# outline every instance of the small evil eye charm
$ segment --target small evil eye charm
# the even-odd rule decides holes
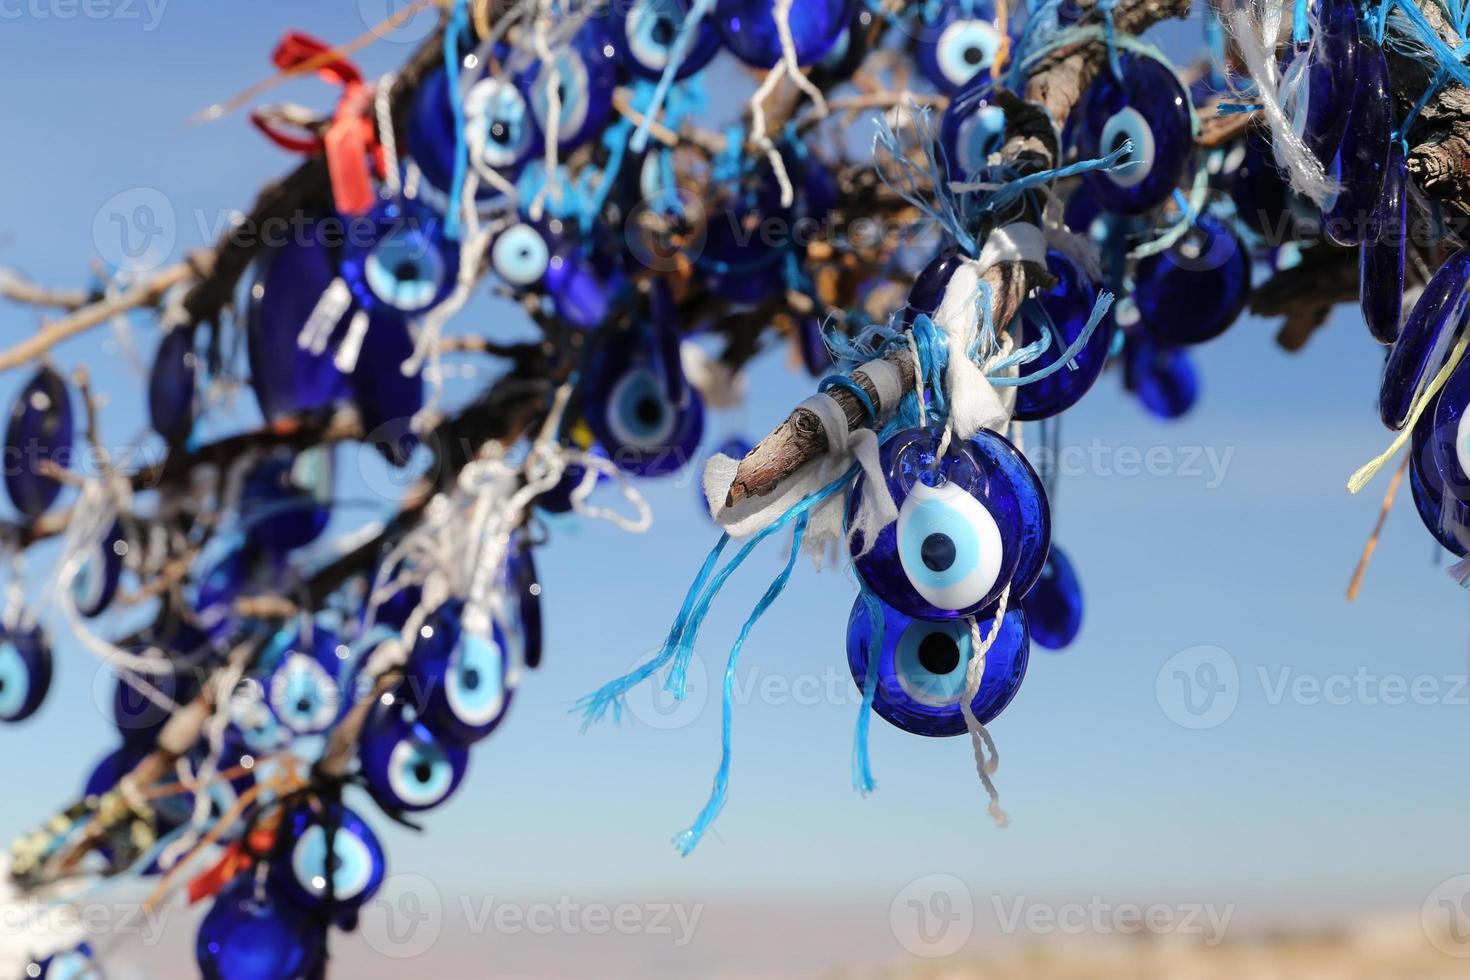
[[[489,735],[503,718],[512,696],[512,676],[507,643],[499,623],[492,623],[485,613],[451,601],[430,614],[421,628],[409,659],[405,691],[412,699],[420,721],[438,737],[466,746]]]
[[[1407,172],[1403,146],[1395,140],[1390,146],[1382,188],[1374,214],[1369,237],[1360,244],[1360,306],[1371,335],[1380,343],[1393,344],[1399,334],[1404,282],[1405,247],[1407,235]]]
[[[1199,391],[1198,376],[1192,361],[1184,349],[1160,344],[1140,336],[1130,336],[1124,350],[1124,387],[1134,394],[1151,414],[1164,419],[1175,419],[1187,414],[1197,400]]]
[[[76,556],[76,569],[70,584],[71,597],[79,614],[88,617],[98,616],[110,605],[117,592],[126,557],[130,547],[124,536],[121,523],[115,521],[111,528],[95,545]]]
[[[908,294],[905,306],[900,313],[900,319],[907,327],[919,315],[933,315],[938,309],[954,272],[969,260],[967,256],[957,250],[945,249],[935,256],[918,274]]]
[[[974,655],[973,636],[969,619],[934,622],[911,618],[877,600],[873,601],[882,620],[876,625],[878,653],[874,683],[873,711],[896,727],[914,734],[936,737],[959,735],[967,730],[962,703],[967,685],[968,666]],[[998,624],[993,616],[977,621],[982,642],[996,633],[985,653],[984,670],[971,707],[980,724],[989,724],[1011,703],[1024,677],[1029,657],[1027,618],[1020,609],[1010,609]],[[868,602],[860,595],[850,615],[847,632],[848,663],[858,690],[866,690],[876,629]]]
[[[1081,347],[1067,363],[1058,368],[1052,367],[1073,344],[1081,338],[1089,320],[1095,299],[1094,287],[1073,261],[1054,250],[1046,256],[1047,269],[1058,281],[1038,298],[1047,323],[1051,342],[1038,357],[1021,365],[1019,372],[1023,378],[1049,373],[1016,387],[1015,418],[1028,421],[1051,417],[1076,404],[1099,378],[1106,363],[1111,345],[1111,321],[1106,319],[1095,327]],[[1041,338],[1041,327],[1033,316],[1021,318],[1016,340],[1018,346],[1030,345]]]
[[[1031,640],[1042,647],[1052,650],[1060,650],[1072,644],[1080,630],[1083,611],[1083,604],[1079,581],[1072,564],[1061,549],[1053,545],[1040,577],[1022,601]]]
[[[478,170],[490,170],[512,178],[539,147],[540,134],[521,90],[504,79],[487,76],[471,87],[464,100],[466,118],[465,135],[470,160]]]
[[[38,709],[48,693],[52,678],[53,660],[50,644],[38,626],[30,630],[7,629],[0,633],[0,722],[12,723],[26,719]]]
[[[880,450],[880,460],[899,518],[880,530],[869,548],[861,530],[851,536],[850,547],[858,574],[877,597],[907,615],[930,620],[948,620],[974,616],[993,604],[1008,587],[1012,602],[1018,602],[1038,576],[1046,557],[1050,535],[1049,508],[1040,482],[1027,460],[1002,436],[983,429],[967,442],[954,441],[943,458],[936,455],[942,436],[938,429],[922,428],[903,431],[886,440]],[[859,474],[849,498],[848,522],[859,514],[863,494],[868,492],[866,474]]]
[[[1180,239],[1163,252],[1140,259],[1136,269],[1134,299],[1144,329],[1162,344],[1184,345],[1200,343],[1221,335],[1237,318],[1244,308],[1250,287],[1251,260],[1246,250],[1230,226],[1205,213]]]
[[[1434,402],[1421,418],[1413,435],[1429,449],[1426,467],[1431,466],[1462,502],[1470,502],[1470,420],[1470,361],[1461,361],[1450,375]]]
[[[1336,154],[1348,123],[1358,72],[1357,60],[1360,47],[1356,8],[1351,0],[1323,0],[1317,5],[1312,45],[1299,53],[1286,72],[1287,77],[1299,80],[1291,89],[1296,95],[1285,107],[1295,127],[1319,161],[1325,165],[1331,162]]]
[[[6,464],[4,478],[7,492],[18,511],[27,519],[34,520],[43,514],[60,495],[62,483],[43,472],[49,464],[66,468],[73,447],[74,433],[71,401],[65,383],[59,374],[49,366],[42,366],[23,387],[12,406],[6,433]]]
[[[1384,370],[1379,396],[1380,419],[1390,430],[1403,429],[1411,410],[1413,399],[1422,379],[1437,371],[1448,353],[1449,344],[1441,342],[1447,331],[1456,337],[1464,327],[1470,298],[1470,249],[1461,249],[1446,259],[1427,284],[1406,320],[1401,333],[1391,348]]]
[[[329,447],[315,447],[293,455],[282,452],[263,461],[246,475],[241,496],[240,509],[247,542],[256,551],[272,555],[281,555],[309,544],[321,534],[329,520],[334,468]]]
[[[553,49],[551,62],[539,62],[522,77],[522,89],[540,132],[554,129],[561,151],[569,151],[585,143],[601,130],[612,110],[614,89],[617,81],[616,49],[605,33],[605,17],[587,18],[580,30],[565,44]]]
[[[555,242],[549,232],[529,222],[519,222],[505,229],[495,238],[490,251],[490,265],[493,272],[513,289],[524,289],[537,284],[547,275]]]
[[[311,917],[284,903],[270,887],[260,887],[254,873],[241,873],[224,886],[200,924],[196,940],[196,958],[204,980],[298,980],[318,974],[319,963],[325,947],[324,927]]]
[[[409,316],[424,312],[443,301],[453,289],[459,266],[459,251],[443,237],[440,216],[424,205],[394,201],[380,203],[364,219],[369,227],[363,233],[350,236],[342,259],[341,274],[360,307],[373,312]]]
[[[415,344],[407,323],[398,317],[381,315],[373,317],[364,337],[359,358],[349,381],[352,397],[367,431],[366,441],[394,466],[405,466],[409,461],[420,440],[412,424],[414,417],[424,405],[424,379],[421,371],[405,373],[402,366],[414,355]]]
[[[1338,192],[1323,202],[1323,228],[1329,238],[1343,247],[1357,245],[1370,236],[1376,208],[1380,200],[1386,175],[1393,122],[1393,98],[1386,59],[1378,44],[1366,38],[1361,41],[1356,63],[1356,81],[1348,125],[1344,131],[1333,167],[1339,186]]]
[[[924,22],[917,50],[917,62],[920,72],[944,94],[953,96],[978,76],[989,72],[1001,45],[1002,36],[993,23],[994,11],[988,0],[945,0],[938,15]]]
[[[299,735],[321,734],[331,727],[346,708],[346,698],[340,681],[343,666],[350,652],[331,631],[315,625],[308,637],[294,630],[281,630],[266,651],[267,662],[274,660],[276,665],[265,681],[268,703],[277,720],[292,733]]]
[[[1085,96],[1073,135],[1078,155],[1085,159],[1100,158],[1131,142],[1131,149],[1112,170],[1086,172],[1082,179],[1106,210],[1126,214],[1139,214],[1166,200],[1180,181],[1193,146],[1191,109],[1187,93],[1172,69],[1156,59],[1126,53],[1121,56],[1122,80],[1104,71]]]
[[[309,910],[325,910],[337,915],[350,914],[368,902],[382,884],[386,868],[384,851],[369,825],[351,809],[339,803],[322,803],[317,806],[302,804],[286,815],[279,837],[284,843],[283,849],[272,859],[269,882],[272,889],[297,906]]]
[[[250,384],[267,424],[301,413],[324,410],[345,393],[345,378],[336,367],[330,346],[320,352],[300,348],[298,340],[326,292],[338,275],[335,253],[322,242],[327,230],[318,220],[302,224],[302,232],[283,245],[269,250],[260,260],[244,321],[250,369]]]
[[[834,359],[819,321],[813,317],[804,317],[799,319],[795,328],[795,340],[804,368],[814,377],[823,377],[831,372],[835,363]]]
[[[95,958],[91,945],[82,943],[72,949],[60,952],[34,962],[27,966],[24,976],[27,980],[106,980]]]
[[[420,811],[430,809],[445,801],[459,785],[467,769],[468,751],[463,745],[437,738],[427,727],[405,717],[403,703],[391,698],[378,702],[373,708],[364,727],[360,744],[361,771],[369,791],[379,804],[390,811]]]
[[[776,17],[776,0],[718,0],[714,12],[715,24],[727,48],[741,61],[758,68],[771,68],[784,57],[781,34]],[[802,0],[790,5],[788,20],[797,63],[802,66],[810,65],[826,55],[848,27],[854,2],[850,0]]]
[[[176,443],[187,437],[193,427],[196,368],[192,329],[178,327],[168,331],[161,340],[150,372],[148,399],[151,426],[169,443]]]
[[[1002,147],[1005,137],[1006,116],[1003,109],[993,103],[994,84],[987,72],[973,80],[947,107],[940,121],[939,140],[951,178],[962,182],[986,169],[990,156]]]
[[[688,18],[691,5],[689,0],[633,0],[628,4],[613,5],[614,29],[622,64],[632,72],[645,78],[657,80],[664,74],[677,40]],[[712,22],[706,17],[700,21],[675,74],[675,79],[683,79],[697,72],[710,62],[720,49],[720,37]]]
[[[540,597],[542,589],[532,555],[532,548],[523,535],[518,535],[508,548],[504,578],[506,593],[513,606],[514,630],[521,645],[521,660],[527,667],[535,669],[540,664],[543,651],[543,624]]]

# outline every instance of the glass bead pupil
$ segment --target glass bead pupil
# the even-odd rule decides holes
[[[480,683],[480,675],[478,670],[472,667],[466,667],[462,673],[462,682],[465,688],[472,691],[478,688]]]
[[[661,46],[667,46],[673,41],[675,34],[675,27],[671,18],[667,16],[660,16],[653,24],[650,31],[652,39]]]
[[[962,56],[964,61],[971,66],[980,66],[985,59],[985,51],[978,46],[972,45],[965,49]]]
[[[412,260],[407,259],[398,263],[394,270],[395,276],[401,281],[412,281],[418,279],[420,275],[420,270],[418,264]]]
[[[956,557],[956,547],[954,542],[948,535],[937,532],[929,535],[923,540],[921,547],[921,558],[925,566],[933,571],[940,572],[945,571],[953,565]]]
[[[662,419],[662,408],[652,396],[640,399],[635,405],[635,415],[640,422],[646,425],[655,425]]]
[[[946,675],[952,672],[959,666],[960,658],[959,648],[953,637],[944,632],[934,632],[925,637],[920,643],[918,650],[918,659],[921,666],[930,673],[936,675]]]
[[[415,779],[420,783],[427,784],[431,781],[433,774],[433,768],[431,764],[428,760],[421,760],[416,762],[413,768],[413,774]]]

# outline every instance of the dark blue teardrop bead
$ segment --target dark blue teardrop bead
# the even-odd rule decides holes
[[[906,326],[912,324],[915,318],[921,314],[932,316],[938,309],[949,282],[955,271],[969,258],[956,250],[947,249],[940,252],[918,273],[909,291],[905,306],[899,313],[900,322]]]
[[[180,442],[188,436],[193,427],[193,400],[195,389],[196,367],[192,331],[181,327],[169,331],[162,340],[157,351],[150,375],[148,396],[151,426],[170,444]]]
[[[522,536],[511,544],[507,554],[505,575],[509,594],[515,603],[515,613],[520,634],[525,665],[533,669],[539,666],[543,657],[544,631],[540,599],[541,587],[534,562],[531,547]]]
[[[329,521],[333,476],[330,446],[308,449],[295,456],[283,454],[264,460],[245,476],[240,503],[241,516],[246,525],[246,542],[258,554],[280,555],[308,544],[319,536]]]
[[[1238,318],[1249,294],[1251,265],[1249,255],[1231,228],[1207,213],[1177,242],[1164,251],[1138,261],[1134,297],[1143,325],[1150,335],[1162,343],[1176,345],[1196,344],[1218,337]]]
[[[1372,236],[1360,245],[1360,305],[1370,333],[1380,343],[1393,344],[1399,334],[1404,283],[1405,248],[1407,233],[1407,172],[1403,146],[1396,141],[1391,144],[1382,190],[1374,216]]]
[[[1052,650],[1061,650],[1072,643],[1080,630],[1083,614],[1083,600],[1079,581],[1072,563],[1061,549],[1053,544],[1040,577],[1022,599],[1022,608],[1025,612],[1032,640],[1043,647]]]
[[[781,59],[783,52],[775,15],[775,0],[718,0],[714,12],[715,24],[727,48],[741,61],[758,68],[771,68]],[[853,0],[801,0],[792,4],[788,22],[791,29],[798,64],[806,66],[820,59],[830,50],[850,23]]]
[[[1457,479],[1445,480],[1443,470],[1436,462],[1434,431],[1431,418],[1439,413],[1437,404],[1426,412],[1415,427],[1410,444],[1409,476],[1412,496],[1418,513],[1426,528],[1443,547],[1460,557],[1465,557],[1470,551],[1470,489],[1470,483],[1456,470],[1450,471]]]
[[[728,197],[719,205],[711,209],[705,228],[705,243],[697,264],[707,272],[710,289],[722,297],[740,303],[757,303],[783,290],[786,285],[783,261],[791,244],[791,211],[780,205],[779,193],[772,182],[759,190]]]
[[[1320,6],[1312,62],[1307,69],[1307,104],[1303,138],[1318,160],[1326,165],[1335,158],[1347,124],[1356,84],[1359,43],[1356,10],[1351,0],[1324,0]]]
[[[1078,402],[1099,378],[1106,363],[1111,342],[1111,320],[1107,319],[1098,325],[1068,365],[1037,381],[1016,387],[1015,417],[1025,422],[1055,416]],[[1054,364],[1081,335],[1089,319],[1096,297],[1095,290],[1083,272],[1068,258],[1057,252],[1047,254],[1047,268],[1057,279],[1057,283],[1041,295],[1039,300],[1054,327],[1050,345],[1038,358],[1021,366],[1020,376],[1028,377]],[[1040,328],[1028,318],[1021,318],[1016,340],[1017,347],[1032,344],[1040,338]]]
[[[1147,410],[1160,418],[1171,419],[1182,417],[1192,408],[1198,397],[1199,385],[1196,371],[1186,351],[1180,348],[1166,346],[1141,337],[1134,336],[1129,338],[1125,351],[1125,387],[1133,392]]]
[[[317,971],[325,940],[322,927],[277,896],[273,888],[257,889],[255,873],[238,874],[220,893],[200,924],[195,951],[204,980],[302,980],[319,975]]]
[[[1358,244],[1370,235],[1383,187],[1389,158],[1389,143],[1393,126],[1392,97],[1386,60],[1381,46],[1365,38],[1361,43],[1357,59],[1357,80],[1349,122],[1343,134],[1336,163],[1340,192],[1324,204],[1324,229],[1328,237],[1339,245],[1349,246]]]
[[[411,426],[412,418],[424,405],[424,382],[421,373],[406,376],[400,367],[413,353],[414,343],[405,323],[397,318],[375,315],[366,333],[357,365],[349,380],[354,401],[362,418],[367,440],[394,466],[405,466],[419,441]]]
[[[1269,244],[1279,244],[1286,240],[1291,229],[1289,224],[1290,212],[1288,189],[1275,165],[1269,134],[1263,127],[1250,126],[1245,142],[1245,155],[1232,180],[1230,191],[1237,215],[1246,226],[1266,239]]]
[[[61,493],[61,482],[40,472],[46,462],[65,468],[70,461],[74,438],[73,416],[69,393],[61,376],[49,366],[43,366],[27,383],[18,395],[12,407],[6,434],[6,462],[4,478],[7,491],[18,511],[26,518],[33,520],[45,512]]]
[[[335,253],[321,241],[326,231],[321,223],[308,223],[294,239],[266,254],[252,289],[245,324],[252,387],[265,420],[269,423],[300,413],[325,409],[345,392],[346,380],[335,366],[332,344],[318,355],[298,347],[298,337],[321,298],[338,273]]]
[[[558,316],[569,323],[584,330],[596,329],[608,318],[614,298],[624,281],[622,275],[599,268],[594,258],[578,243],[575,235],[569,235],[555,249],[549,260],[544,279],[545,290],[552,300]]]
[[[1470,249],[1462,249],[1448,258],[1427,284],[1406,321],[1401,333],[1391,348],[1385,368],[1379,395],[1380,418],[1388,429],[1397,430],[1404,426],[1412,409],[1412,401],[1421,381],[1439,367],[1451,346],[1440,339],[1447,329],[1456,333],[1464,326],[1467,300],[1466,287],[1470,280]]]

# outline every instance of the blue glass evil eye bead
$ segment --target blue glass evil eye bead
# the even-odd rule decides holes
[[[380,202],[363,220],[365,227],[354,226],[343,253],[341,274],[361,308],[377,313],[408,316],[424,312],[443,301],[454,287],[459,265],[459,249],[443,237],[441,216],[427,207],[413,202]]]
[[[517,536],[508,549],[505,572],[505,585],[507,594],[513,604],[514,627],[521,645],[521,658],[527,667],[535,669],[541,662],[543,650],[543,624],[540,599],[541,587],[532,554],[532,549],[522,536]]]
[[[682,377],[678,357],[678,339],[668,324],[648,328],[601,332],[597,336],[584,373],[584,410],[588,426],[611,460],[622,469],[643,476],[665,475],[681,469],[693,458],[704,429],[704,412],[699,396]]]
[[[60,495],[62,483],[42,473],[44,462],[66,467],[73,447],[74,433],[71,401],[65,383],[59,374],[49,366],[42,366],[21,390],[12,406],[6,433],[5,487],[14,505],[25,518],[33,520],[43,514]]]
[[[352,396],[368,434],[366,440],[394,466],[406,466],[419,442],[411,423],[414,416],[424,405],[424,380],[421,372],[405,374],[401,367],[414,353],[414,343],[407,324],[400,317],[373,316],[364,338],[358,361],[349,379]]]
[[[1172,69],[1152,58],[1127,53],[1121,56],[1122,80],[1104,71],[1085,96],[1073,136],[1079,157],[1087,159],[1103,157],[1131,139],[1133,148],[1114,169],[1084,173],[1083,181],[1107,211],[1128,214],[1142,213],[1165,200],[1177,186],[1193,147],[1191,110],[1188,95]]]
[[[457,601],[445,603],[427,617],[410,654],[405,691],[411,697],[420,721],[440,738],[467,746],[489,735],[504,716],[512,697],[512,674],[506,638],[499,623],[491,623],[489,617]]]
[[[1167,250],[1140,260],[1136,268],[1134,299],[1144,328],[1159,342],[1174,345],[1198,344],[1221,335],[1237,318],[1245,306],[1250,286],[1251,259],[1232,228],[1210,215],[1201,215],[1191,228]]]
[[[1470,422],[1465,421],[1470,413],[1470,361],[1461,361],[1450,375],[1432,404],[1421,417],[1414,433],[1416,442],[1422,443],[1427,451],[1424,466],[1433,469],[1462,502],[1470,502]]]
[[[902,323],[907,326],[920,314],[932,316],[938,309],[943,299],[944,293],[955,271],[969,258],[956,250],[945,249],[938,254],[917,274],[908,294],[905,305],[899,316]]]
[[[1304,117],[1297,121],[1298,130],[1309,148],[1324,165],[1330,163],[1336,154],[1348,122],[1358,72],[1357,59],[1360,48],[1356,10],[1352,0],[1323,0],[1317,6],[1317,21],[1312,47],[1298,55],[1298,59],[1311,58],[1302,68],[1306,73],[1305,83],[1298,89],[1305,97]],[[1287,73],[1296,69],[1294,64]]]
[[[1395,140],[1390,146],[1381,193],[1374,214],[1370,235],[1360,246],[1360,306],[1370,333],[1379,343],[1392,344],[1399,335],[1404,281],[1405,246],[1407,234],[1407,172],[1403,146]]]
[[[321,241],[325,231],[320,223],[305,224],[302,234],[269,251],[261,259],[246,312],[245,327],[251,386],[267,424],[301,413],[324,410],[345,392],[345,379],[336,367],[330,344],[321,354],[300,348],[298,338],[322,296],[337,276],[337,255]]]
[[[38,627],[31,630],[9,629],[0,634],[0,722],[12,723],[26,719],[38,709],[48,693],[53,674],[53,660],[50,645],[43,632]]]
[[[1272,241],[1281,241],[1288,227],[1286,222],[1290,215],[1290,204],[1287,186],[1276,167],[1269,137],[1261,126],[1252,125],[1248,128],[1244,146],[1244,155],[1231,180],[1230,192],[1237,216],[1248,228]]]
[[[79,563],[70,585],[72,598],[79,613],[87,617],[97,616],[109,606],[117,591],[129,546],[119,522],[114,522],[109,531],[90,549],[78,556]]]
[[[159,344],[150,373],[148,395],[150,422],[154,430],[170,443],[182,441],[192,431],[196,370],[192,330],[180,327],[168,331]]]
[[[613,8],[614,30],[622,64],[636,75],[655,80],[661,78],[670,60],[676,41],[689,15],[691,4],[688,0],[634,0],[626,4],[615,4]],[[701,70],[720,50],[720,36],[710,19],[705,17],[695,29],[693,38],[675,73],[675,79],[683,79]]]
[[[362,776],[370,793],[379,804],[389,810],[414,812],[431,809],[443,802],[457,789],[467,769],[468,752],[465,746],[438,738],[427,727],[405,717],[403,702],[391,697],[374,705],[364,726],[359,749]]]
[[[1004,142],[1006,119],[1004,110],[994,104],[994,83],[987,71],[974,79],[947,107],[940,121],[939,139],[950,177],[955,180],[964,180],[975,175],[986,167],[989,156],[999,150]]]
[[[299,805],[286,815],[279,837],[286,845],[271,861],[269,887],[288,901],[306,910],[327,910],[335,914],[350,913],[368,902],[382,884],[386,867],[384,851],[370,826],[351,809],[339,803],[329,802],[316,807],[306,804]]]
[[[770,231],[791,220],[791,213],[781,206],[773,184],[755,191],[727,196],[718,206],[711,209],[705,227],[705,242],[698,259],[699,267],[706,272],[710,289],[724,298],[742,303],[757,303],[787,288],[783,261],[790,236]]]
[[[504,79],[485,77],[474,82],[463,95],[466,144],[471,160],[512,180],[541,145],[541,138],[523,90]],[[443,66],[428,72],[416,92],[407,128],[406,145],[415,163],[433,187],[445,193],[453,183],[456,161],[456,123],[450,101],[450,83]],[[487,200],[500,193],[484,181],[476,195]]]
[[[558,145],[564,151],[575,149],[600,132],[612,111],[614,89],[617,82],[616,50],[605,32],[605,17],[590,17],[568,43],[552,49],[552,63],[539,62],[522,77],[521,88],[539,130],[544,133],[552,127],[553,83],[559,102],[555,123]]]
[[[911,618],[880,602],[882,619],[873,710],[897,728],[914,734],[938,737],[957,735],[967,731],[961,702],[966,688],[966,672],[974,650],[969,620],[962,619],[934,622]],[[988,724],[1011,703],[1024,677],[1029,657],[1027,621],[1023,611],[1011,608],[1001,620],[999,632],[986,652],[984,671],[971,707],[981,724]],[[866,689],[873,627],[866,602],[860,595],[850,615],[847,632],[848,663],[858,690]],[[996,627],[994,616],[978,621],[982,642]]]
[[[1199,395],[1199,384],[1196,370],[1187,352],[1183,349],[1161,344],[1143,337],[1130,336],[1124,351],[1124,385],[1152,415],[1165,419],[1174,419],[1184,416],[1194,405]]]
[[[24,975],[27,980],[106,980],[89,944],[82,943],[74,948],[53,954],[28,966]]]
[[[1442,546],[1460,558],[1470,554],[1470,494],[1470,486],[1460,471],[1442,471],[1435,461],[1435,455],[1425,418],[1421,418],[1411,440],[1409,474],[1412,497],[1417,511],[1425,527]],[[1446,481],[1444,472],[1449,472],[1455,479]]]
[[[1334,166],[1340,190],[1323,205],[1324,229],[1328,237],[1341,246],[1357,245],[1371,234],[1376,207],[1379,203],[1389,160],[1388,153],[1393,123],[1393,100],[1385,54],[1374,41],[1363,39],[1356,61],[1357,75],[1348,124],[1343,133]]]
[[[240,874],[223,888],[199,926],[196,942],[196,957],[204,980],[302,980],[315,975],[324,946],[323,929],[314,920],[282,902],[269,888],[259,888],[254,874]]]
[[[295,630],[282,630],[271,643],[267,653],[275,662],[272,672],[265,680],[267,703],[278,721],[288,730],[298,735],[319,734],[330,728],[345,710],[347,698],[341,684],[342,669],[348,649],[332,631],[316,625],[307,636]]]
[[[1052,650],[1060,650],[1072,644],[1080,630],[1083,612],[1083,603],[1079,580],[1072,564],[1064,552],[1054,544],[1051,549],[1041,575],[1022,601],[1031,640],[1042,647]]]
[[[1425,287],[1391,349],[1385,367],[1379,395],[1380,418],[1389,429],[1396,430],[1403,427],[1411,411],[1413,398],[1421,380],[1437,370],[1450,345],[1440,342],[1446,329],[1458,334],[1465,324],[1470,278],[1470,249],[1462,249],[1448,258]]]
[[[243,482],[240,506],[247,544],[254,550],[268,555],[281,555],[309,544],[321,534],[329,521],[333,479],[333,468],[330,447],[315,447],[293,455],[284,452],[268,458],[248,472]]]
[[[1049,509],[1040,481],[1025,458],[1002,436],[984,429],[967,441],[954,440],[942,460],[936,456],[942,433],[936,428],[919,428],[897,433],[880,447],[880,462],[899,517],[880,531],[872,547],[864,552],[863,534],[852,535],[851,548],[856,570],[871,591],[880,599],[907,615],[930,620],[948,620],[976,615],[994,603],[1009,584],[1011,601],[1018,602],[1039,574],[1046,557],[1050,535]],[[867,477],[860,473],[849,498],[848,520],[857,514]]]
[[[993,23],[994,8],[987,0],[945,0],[936,16],[926,19],[922,26],[917,48],[917,65],[921,73],[944,94],[953,95],[978,76],[989,73],[1002,42],[1002,36]]]
[[[770,68],[783,58],[783,51],[776,18],[775,0],[718,0],[714,12],[715,24],[726,46],[739,60],[757,68]],[[847,28],[851,18],[853,0],[802,0],[791,5],[788,21],[794,43],[796,59],[799,65],[806,66],[823,58]]]
[[[1016,387],[1015,418],[1028,421],[1051,417],[1076,404],[1101,376],[1111,345],[1110,320],[1099,324],[1069,363],[1048,376]],[[1047,254],[1047,268],[1058,281],[1038,298],[1049,320],[1052,333],[1050,344],[1039,357],[1022,365],[1019,370],[1021,377],[1028,377],[1054,364],[1081,335],[1090,317],[1095,298],[1094,289],[1084,273],[1067,257],[1054,251]],[[1040,340],[1040,327],[1028,317],[1020,319],[1016,340],[1018,348]]]

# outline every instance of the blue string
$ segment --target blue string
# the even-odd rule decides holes
[[[724,677],[722,695],[722,745],[721,760],[714,781],[710,797],[692,825],[686,830],[675,836],[674,842],[684,857],[693,851],[710,825],[718,815],[727,797],[732,748],[733,687],[740,653],[751,629],[785,589],[793,572],[809,520],[807,513],[803,511],[797,520],[789,556],[783,569],[761,598],[742,627],[730,651]]]
[[[1392,0],[1390,9],[1395,7],[1403,12],[1415,29],[1419,41],[1433,53],[1440,66],[1442,73],[1446,73],[1462,85],[1470,86],[1470,69],[1461,63],[1454,50],[1448,47],[1429,24],[1422,13],[1415,4]]]
[[[1118,49],[1114,10],[1116,6],[1117,0],[1098,0],[1096,5],[1103,15],[1105,40],[1111,72],[1117,80],[1122,81],[1123,75]],[[1305,0],[1297,0],[1304,4]]]
[[[819,382],[818,391],[823,394],[834,388],[840,388],[848,391],[856,397],[867,413],[868,419],[876,421],[878,416],[875,406],[867,393],[855,380],[848,376],[835,373],[824,378]]]
[[[1294,44],[1299,46],[1307,43],[1310,38],[1310,27],[1307,0],[1295,0],[1293,12],[1293,20],[1292,39]]]
[[[629,144],[634,153],[642,153],[646,148],[652,123],[663,104],[691,47],[700,24],[714,6],[715,0],[693,0],[672,46],[669,50],[668,61],[647,107],[642,110],[643,117]]]
[[[1109,170],[1118,168],[1120,159],[1132,153],[1133,143],[1130,138],[1104,157],[1079,161],[1063,167],[1038,172],[1009,180],[989,195],[981,207],[981,211],[993,213],[1004,209],[1033,187],[1093,170]]]
[[[966,226],[959,203],[949,186],[947,169],[936,156],[936,141],[928,125],[929,107],[925,106],[911,113],[916,141],[923,154],[923,163],[915,163],[905,151],[897,135],[884,116],[876,116],[873,149],[878,175],[885,185],[948,233],[972,257],[977,254],[978,243]],[[898,176],[891,179],[887,170],[877,163],[880,148],[885,151]],[[934,200],[930,202],[925,191],[932,188]]]
[[[860,579],[860,599],[864,603],[869,625],[869,637],[866,674],[863,689],[863,698],[854,733],[853,758],[853,787],[863,795],[871,794],[877,787],[872,775],[869,748],[869,729],[877,687],[878,661],[881,654],[884,629],[884,620],[881,603]]]
[[[1103,319],[1114,300],[1113,294],[1103,290],[1098,295],[1088,320],[1079,336],[1054,362],[1030,374],[1018,377],[989,377],[991,384],[998,387],[1018,386],[1036,382],[1050,376],[1072,362]]]
[[[443,45],[448,97],[454,122],[455,138],[455,165],[443,231],[446,238],[452,241],[459,241],[461,237],[461,216],[463,189],[467,175],[468,153],[465,129],[465,117],[459,82],[460,68],[458,52],[461,40],[469,30],[468,0],[455,0],[450,19],[444,34]]]

